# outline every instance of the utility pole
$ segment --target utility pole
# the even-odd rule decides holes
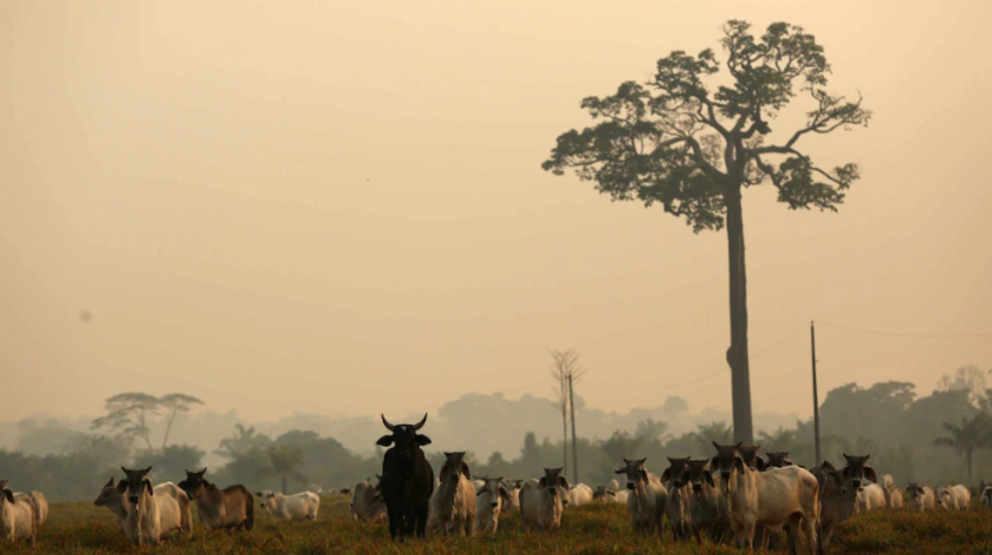
[[[815,331],[814,322],[811,320],[811,352],[812,372],[814,407],[814,423],[815,445],[815,462],[818,467],[822,462],[821,454],[820,431],[820,424],[818,406],[817,372],[816,367],[817,362],[815,346]]]
[[[573,376],[570,370],[568,374],[569,400],[571,415],[572,446],[573,462],[573,484],[579,484],[577,446],[575,416],[574,398],[573,385]]]

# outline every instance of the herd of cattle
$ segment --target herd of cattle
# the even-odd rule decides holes
[[[713,444],[717,453],[710,459],[668,458],[669,465],[660,477],[648,471],[644,459],[627,461],[614,472],[626,478],[626,490],[616,480],[595,490],[584,484],[569,485],[560,468],[546,469],[540,478],[521,480],[472,476],[462,452],[449,452],[436,480],[421,448],[432,441],[420,432],[428,416],[418,423],[394,425],[381,418],[389,433],[376,443],[387,448],[378,482],[363,481],[350,489],[352,518],[363,521],[388,521],[391,538],[402,540],[406,536],[496,534],[502,511],[518,510],[523,532],[553,532],[560,528],[564,508],[595,502],[626,504],[634,534],[662,535],[666,518],[676,541],[736,542],[739,547],[777,547],[783,528],[790,553],[796,553],[803,542],[811,553],[826,553],[835,527],[853,514],[880,509],[902,509],[905,505],[916,510],[968,510],[972,493],[961,484],[934,489],[911,482],[903,493],[886,474],[880,484],[873,468],[867,464],[869,456],[845,456],[846,466],[839,470],[826,461],[810,470],[791,462],[787,453],[768,453],[767,460],[758,454],[760,446]],[[154,544],[173,535],[192,537],[191,504],[195,502],[200,522],[206,529],[252,530],[254,523],[254,496],[241,484],[221,489],[204,478],[206,471],[190,472],[180,484],[166,482],[153,486],[148,476],[151,469],[135,470],[123,468],[125,479],[107,482],[94,503],[115,513],[123,534],[134,544]],[[48,514],[48,504],[42,492],[15,493],[0,479],[0,537],[9,542],[26,541],[33,545]],[[276,520],[316,520],[321,497],[310,491],[288,496],[267,491],[256,493],[261,507]],[[981,490],[981,506],[992,509],[991,485]]]

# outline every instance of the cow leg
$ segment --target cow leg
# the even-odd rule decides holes
[[[426,527],[428,515],[428,507],[426,504],[417,508],[416,513],[416,536],[420,538],[425,538]],[[414,529],[413,522],[411,522],[410,533],[412,536]]]
[[[395,540],[397,535],[400,531],[401,517],[396,509],[395,505],[387,505],[387,514],[390,536],[391,539]]]

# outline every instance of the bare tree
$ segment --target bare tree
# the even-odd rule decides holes
[[[552,358],[550,373],[554,383],[552,387],[552,399],[554,407],[561,413],[563,426],[563,468],[567,468],[567,458],[568,448],[567,427],[569,403],[569,383],[570,377],[573,384],[586,372],[579,364],[579,355],[575,349],[569,349],[564,351],[554,350],[548,351]]]

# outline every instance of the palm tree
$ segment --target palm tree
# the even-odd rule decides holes
[[[309,482],[306,477],[296,469],[304,465],[304,454],[302,449],[283,444],[269,447],[266,452],[269,458],[270,466],[261,468],[257,471],[258,478],[267,478],[277,476],[281,476],[282,494],[288,494],[288,479],[291,478],[305,485]]]
[[[722,445],[726,445],[733,444],[733,429],[726,422],[720,421],[714,421],[709,424],[703,424],[699,425],[696,434],[698,440],[703,447],[708,453],[712,448],[712,441]]]
[[[942,427],[948,432],[949,436],[941,437],[933,440],[933,444],[937,446],[954,448],[960,454],[964,454],[966,459],[968,480],[970,485],[972,478],[972,462],[974,450],[989,446],[989,438],[990,432],[988,418],[982,413],[977,413],[973,418],[962,417],[960,427],[948,422],[942,423]]]

